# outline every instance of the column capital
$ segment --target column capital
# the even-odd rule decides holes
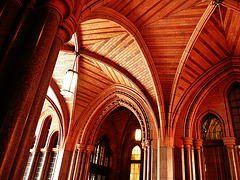
[[[227,149],[228,148],[234,148],[234,147],[236,144],[235,140],[236,142],[236,138],[234,137],[225,137],[221,139],[223,140],[223,142]]]
[[[203,142],[203,140],[201,139],[195,139],[194,142],[195,149],[200,150],[202,150]]]
[[[84,149],[85,145],[81,144],[76,144],[76,149],[79,151]]]
[[[145,140],[145,146],[149,148],[151,145],[151,140]]]
[[[36,147],[38,148],[34,148],[30,149],[30,152],[35,153],[36,152],[40,152],[40,149],[42,148]]]
[[[46,147],[44,148],[46,152],[51,152],[52,150],[52,148],[48,147]]]
[[[92,153],[95,147],[94,145],[90,145],[90,144],[86,146],[86,148],[87,152]]]
[[[142,141],[141,146],[142,144],[142,149],[146,150],[144,149],[146,149],[146,145],[145,141]]]
[[[72,5],[70,1],[68,0],[46,0],[42,5],[43,7],[46,6],[50,7],[54,9],[59,12],[60,15],[62,20],[67,18],[71,12],[72,10]]]
[[[183,138],[183,143],[185,148],[191,148],[193,145],[193,138],[189,137],[183,137],[182,140]]]
[[[56,36],[60,38],[64,43],[69,41],[71,38],[73,33],[76,32],[77,26],[77,22],[75,16],[74,17],[71,13],[68,17],[69,18],[64,19],[62,23],[59,25],[58,30]]]

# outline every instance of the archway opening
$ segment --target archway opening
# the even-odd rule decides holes
[[[204,153],[204,168],[206,179],[228,179],[229,175],[229,168],[228,162],[227,153],[222,140],[223,136],[222,127],[222,125],[219,119],[214,115],[210,113],[203,117],[202,130],[203,147]]]
[[[88,179],[92,179],[94,175],[96,180],[98,178],[107,180],[108,179],[121,179],[138,180],[142,179],[143,174],[142,171],[143,167],[142,160],[143,155],[142,144],[142,133],[140,133],[141,138],[137,137],[136,139],[136,131],[141,130],[139,122],[137,118],[131,111],[124,107],[118,107],[109,115],[105,118],[99,126],[96,136],[95,145],[94,143],[95,148],[92,154],[92,157],[90,161],[90,170]],[[106,175],[94,174],[94,170],[96,173],[96,166],[93,162],[97,162],[99,169],[105,169]],[[106,149],[108,153],[107,157],[108,163],[106,163],[107,167],[102,163],[101,159],[105,156],[103,152],[104,149]],[[97,161],[95,160],[98,156]],[[104,172],[103,170],[100,172]]]

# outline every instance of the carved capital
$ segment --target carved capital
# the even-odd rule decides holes
[[[189,137],[183,137],[182,140],[183,138],[183,143],[185,148],[191,148],[193,145],[193,138]]]
[[[82,144],[76,144],[76,147],[78,151],[79,151],[83,150],[85,146]]]
[[[202,150],[203,142],[203,140],[201,139],[198,139],[194,140],[194,145],[196,150]]]
[[[236,141],[235,143],[236,138],[234,137],[226,137],[222,138],[223,142],[227,149],[228,148],[234,148],[235,144],[236,146]]]
[[[52,148],[48,147],[46,147],[44,148],[46,152],[51,152],[52,150]]]
[[[145,140],[145,144],[147,148],[151,147],[151,140]]]
[[[141,146],[142,144],[142,149],[144,149],[145,151],[146,147],[145,141],[142,141]]]
[[[94,151],[94,147],[96,146],[92,145],[87,145],[86,148],[87,152],[90,154]]]

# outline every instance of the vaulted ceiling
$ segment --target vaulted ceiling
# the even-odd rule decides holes
[[[78,63],[79,81],[77,89],[76,104],[76,116],[79,116],[84,109],[101,93],[113,84],[119,84],[130,87],[142,95],[154,110],[157,116],[161,113],[163,113],[162,119],[169,118],[167,114],[176,111],[178,105],[194,83],[205,73],[222,61],[230,57],[240,57],[240,24],[239,1],[235,0],[226,0],[219,6],[214,4],[213,1],[193,0],[112,0],[95,7],[94,2],[84,9],[90,8],[89,12],[84,14],[78,23],[77,38],[78,50],[81,56]],[[73,38],[70,42],[66,43],[62,49],[53,76],[53,78],[60,87],[62,82],[63,76],[67,69],[72,67],[75,57],[75,43]]]

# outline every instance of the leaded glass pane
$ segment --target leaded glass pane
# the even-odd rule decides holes
[[[222,138],[222,129],[221,122],[214,116],[210,114],[207,117],[206,115],[206,120],[204,122],[202,126],[202,138],[205,140],[217,140]]]
[[[102,146],[101,149],[100,154],[99,165],[103,165],[103,161],[105,150],[105,146]]]
[[[95,159],[94,163],[97,164],[98,162],[99,154],[100,148],[100,144],[98,144],[95,156]]]
[[[130,180],[139,180],[140,178],[140,170],[141,164],[139,163],[131,163],[130,170]]]
[[[141,150],[139,146],[135,146],[132,150],[131,156],[131,160],[141,160]]]

